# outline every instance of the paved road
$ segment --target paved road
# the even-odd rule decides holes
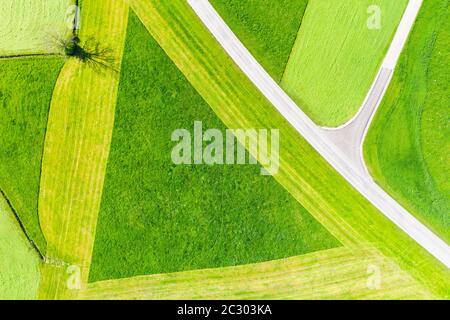
[[[348,161],[352,163],[355,170],[360,174],[368,179],[372,179],[364,161],[363,154],[363,142],[372,119],[377,109],[388,86],[393,73],[393,70],[386,68],[382,68],[377,76],[375,81],[363,105],[355,117],[344,125],[338,128],[322,128],[322,133],[340,149],[346,156]]]
[[[392,198],[371,179],[359,172],[352,161],[324,134],[322,129],[315,125],[312,121],[278,85],[262,67],[239,40],[207,0],[188,0],[189,4],[224,49],[239,67],[288,122],[336,169],[340,174],[389,219],[446,266],[450,269],[450,247],[441,239],[422,224]],[[394,40],[399,43],[391,48],[394,52],[403,49],[403,44],[399,40],[407,38],[410,28],[405,21],[414,21],[417,13],[412,10],[411,4],[415,6],[419,0],[411,0],[399,29],[402,34],[401,39],[397,35]],[[397,60],[387,60],[392,70]]]

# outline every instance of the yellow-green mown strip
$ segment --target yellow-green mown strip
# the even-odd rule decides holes
[[[359,298],[370,299],[428,299],[433,297],[408,275],[391,262],[369,249],[340,247],[290,258],[255,264],[240,266],[137,277],[91,283],[86,290],[79,291],[77,298],[84,299],[355,299]]]
[[[346,246],[359,243],[371,244],[442,297],[450,297],[450,271],[386,218],[355,190],[318,155],[312,148],[277,112],[237,67],[203,25],[185,1],[171,1],[133,0],[132,7],[152,35],[225,124],[231,128],[279,128],[281,138],[280,169],[275,178],[319,221],[339,240]]]
[[[71,265],[81,269],[81,284],[87,283],[88,275],[95,235],[95,232],[112,132],[119,79],[119,71],[81,62],[77,59],[71,57],[63,68],[55,88],[50,109],[43,159],[39,201],[39,211],[40,223],[47,242],[47,265],[43,270],[43,282],[40,292],[40,298],[51,298],[60,297],[65,288],[61,274]],[[124,46],[128,16],[128,1],[84,0],[82,13],[83,23],[80,33],[80,40],[95,39],[101,48],[110,51],[116,65],[120,64]]]

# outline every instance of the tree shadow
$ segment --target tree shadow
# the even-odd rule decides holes
[[[118,69],[113,50],[103,46],[92,37],[82,42],[79,37],[73,34],[71,37],[66,39],[58,37],[52,37],[58,49],[65,57],[77,59],[97,71],[100,72],[107,70],[111,70],[118,73]]]

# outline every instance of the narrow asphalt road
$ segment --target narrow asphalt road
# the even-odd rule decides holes
[[[361,172],[343,151],[325,135],[322,129],[315,125],[309,117],[305,114],[301,110],[268,74],[239,40],[207,0],[188,0],[189,4],[201,20],[232,59],[262,93],[274,106],[280,113],[323,157],[356,189],[395,224],[446,266],[450,269],[450,247],[441,239],[426,227],[401,206],[369,177]],[[408,21],[414,22],[422,0],[411,0],[406,11],[393,42],[389,51],[401,52],[412,25]],[[384,62],[393,70],[397,61],[391,59],[388,53],[388,59]]]

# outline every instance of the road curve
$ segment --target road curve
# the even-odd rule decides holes
[[[353,162],[323,133],[322,129],[315,125],[312,121],[279,86],[262,67],[239,40],[207,0],[187,0],[193,10],[228,54],[252,82],[280,113],[314,148],[318,152],[356,189],[388,218],[448,268],[450,268],[450,247],[441,239],[426,227],[401,206],[372,180],[360,173],[354,166]],[[404,39],[408,37],[409,29],[403,27]],[[419,0],[410,0],[410,5]],[[403,17],[402,21],[412,17]],[[397,60],[388,62],[395,64]]]

